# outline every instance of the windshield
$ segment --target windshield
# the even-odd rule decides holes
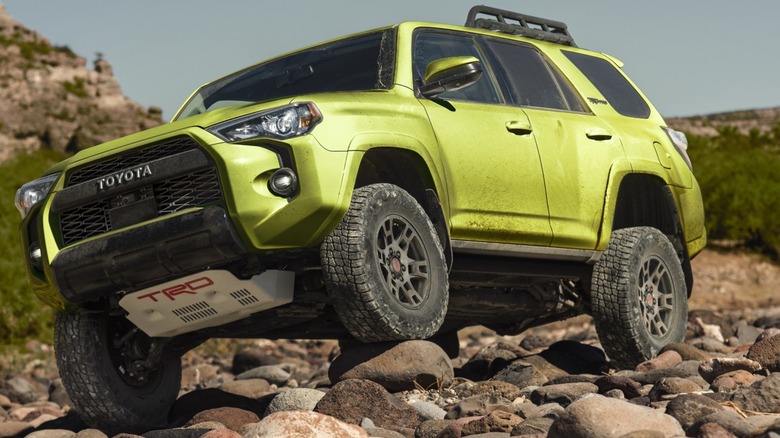
[[[386,89],[392,85],[394,56],[394,33],[390,30],[383,31],[347,39],[305,50],[246,69],[204,86],[189,100],[176,119],[181,119],[222,107],[246,104],[305,94],[328,92]]]

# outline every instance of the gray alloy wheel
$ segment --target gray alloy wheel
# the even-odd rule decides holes
[[[412,310],[419,308],[424,304],[429,294],[429,276],[428,255],[420,236],[413,226],[404,217],[392,215],[386,218],[379,228],[377,238],[377,266],[385,280],[385,285],[392,296],[398,304]]]
[[[321,246],[321,257],[325,281],[329,294],[336,300],[335,309],[341,322],[353,337],[363,342],[373,342],[427,338],[435,334],[443,322],[448,302],[448,285],[447,272],[442,246],[431,222],[417,201],[405,191],[391,184],[376,184],[355,189],[349,210],[341,222]]]
[[[655,356],[665,345],[683,340],[686,332],[687,316],[687,289],[680,261],[671,243],[665,235],[655,228],[647,227],[633,227],[614,231],[607,249],[594,268],[592,284],[592,298],[591,309],[597,331],[603,347],[613,363],[620,368],[633,368],[638,364]]]

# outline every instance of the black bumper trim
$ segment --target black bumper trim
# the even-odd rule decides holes
[[[118,292],[158,283],[208,267],[238,259],[247,254],[246,250],[224,209],[217,206],[211,206],[191,213],[175,216],[126,231],[83,243],[60,251],[51,264],[57,285],[64,298],[71,303],[80,304]]]

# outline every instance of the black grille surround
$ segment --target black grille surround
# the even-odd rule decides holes
[[[223,198],[216,167],[194,140],[188,137],[178,137],[127,152],[75,170],[69,176],[65,189],[56,196],[52,211],[58,212],[63,245],[67,246],[83,240],[154,218],[178,212],[191,207],[205,206],[220,202]],[[110,176],[148,167],[149,173],[143,178],[133,178],[109,188],[100,181]]]

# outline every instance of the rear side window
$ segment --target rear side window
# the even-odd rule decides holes
[[[647,103],[637,91],[617,69],[617,68],[605,59],[573,52],[564,51],[565,56],[587,77],[618,113],[625,116],[639,118],[648,118],[651,111]]]
[[[513,101],[515,105],[561,110],[584,111],[582,104],[568,83],[556,70],[552,69],[539,52],[531,47],[511,43],[500,40],[488,39],[487,45],[498,60],[501,76],[506,83]]]

